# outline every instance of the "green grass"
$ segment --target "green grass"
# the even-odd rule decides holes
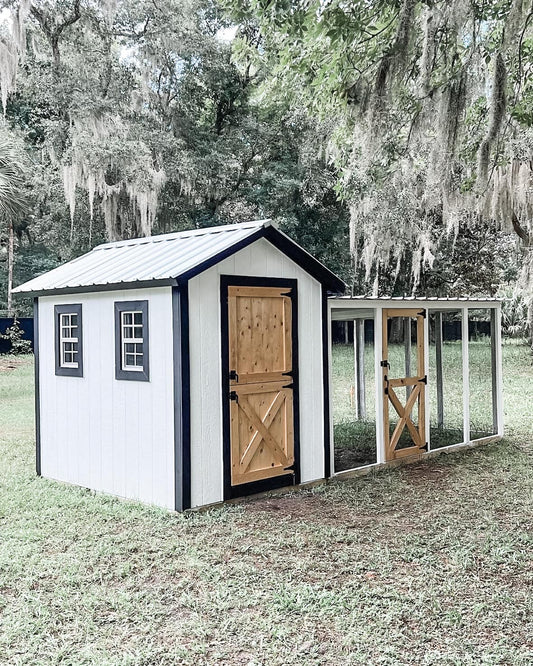
[[[34,474],[32,360],[0,376],[0,663],[11,665],[171,666],[176,665],[276,666],[372,664],[381,665],[529,665],[533,659],[533,582],[531,525],[533,486],[531,365],[524,347],[506,347],[506,415],[514,430],[506,441],[359,478],[197,514],[177,515],[38,478]]]

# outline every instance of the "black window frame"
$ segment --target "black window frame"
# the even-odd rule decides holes
[[[150,381],[149,366],[149,315],[148,300],[142,300],[140,301],[117,301],[114,303],[115,321],[115,377],[117,380],[138,381]],[[143,361],[142,370],[132,370],[123,368],[122,359],[122,312],[127,312],[130,311],[138,311],[142,312],[143,340]]]
[[[58,376],[83,377],[83,328],[82,305],[81,303],[74,304],[54,305],[54,312],[55,338],[55,374]],[[61,332],[60,317],[65,314],[76,314],[78,318],[78,368],[61,366]]]

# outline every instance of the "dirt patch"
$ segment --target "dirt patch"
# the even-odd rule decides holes
[[[6,372],[11,371],[24,364],[25,361],[23,359],[19,359],[12,356],[6,356],[4,357],[0,356],[0,372]]]
[[[277,514],[284,518],[295,521],[316,522],[325,523],[331,525],[340,525],[344,527],[365,527],[373,518],[354,513],[353,508],[343,503],[336,502],[313,495],[306,495],[301,492],[297,494],[267,498],[252,499],[245,504],[247,512],[264,512],[272,515]]]
[[[435,462],[422,462],[420,463],[412,463],[402,467],[402,475],[407,483],[414,485],[425,485],[429,483],[440,483],[450,475],[450,468],[436,465]]]

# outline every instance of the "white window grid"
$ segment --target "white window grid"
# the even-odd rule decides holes
[[[144,368],[144,346],[143,315],[142,311],[132,310],[130,311],[121,311],[121,336],[122,358],[122,370],[143,372]]]
[[[78,356],[79,352],[78,313],[62,313],[60,316],[60,348],[61,354],[60,363],[61,367],[68,368],[79,368]]]

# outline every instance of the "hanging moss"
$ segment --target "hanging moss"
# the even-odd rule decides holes
[[[481,143],[478,152],[478,161],[477,165],[478,181],[478,188],[481,190],[485,188],[487,183],[490,152],[494,142],[498,136],[505,115],[507,99],[506,94],[507,70],[501,53],[498,53],[496,57],[493,77],[490,110],[490,115],[488,128],[486,134]]]

